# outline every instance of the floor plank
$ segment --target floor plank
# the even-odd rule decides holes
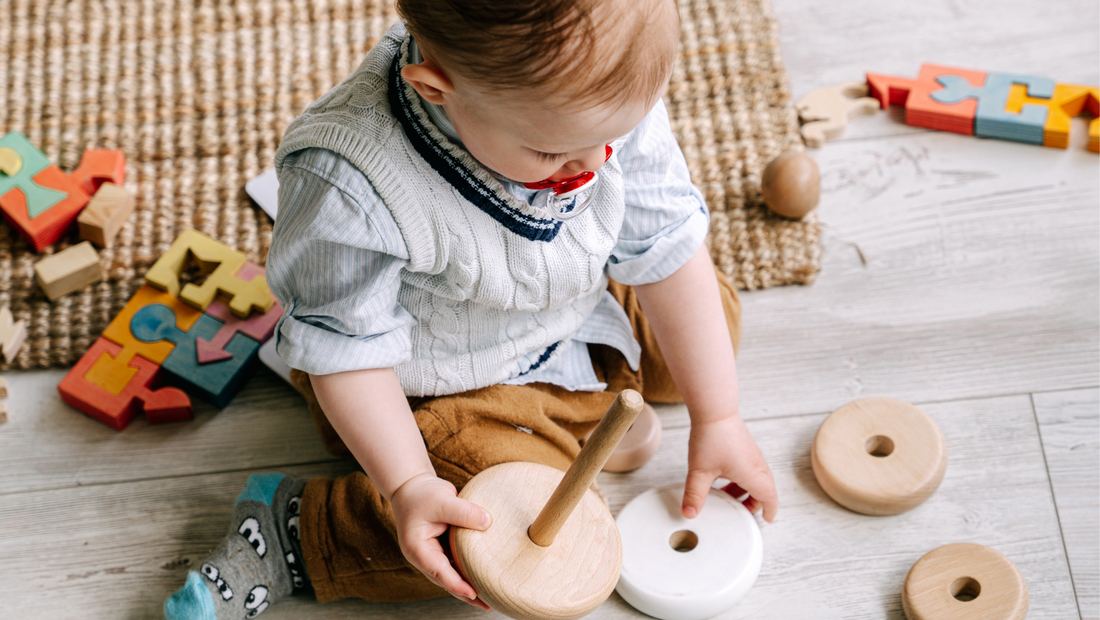
[[[1030,586],[1032,618],[1077,618],[1077,611],[1029,397],[1018,396],[922,406],[943,429],[949,449],[949,466],[942,486],[924,505],[895,517],[866,517],[849,512],[830,501],[815,482],[809,463],[809,445],[824,415],[754,421],[749,424],[775,472],[782,503],[779,521],[764,526],[765,562],[761,578],[744,602],[721,618],[901,619],[899,591],[908,568],[925,552],[949,542],[972,541],[998,548],[1019,566]],[[0,616],[98,619],[152,618],[167,595],[181,583],[187,567],[195,567],[224,534],[232,503],[248,472],[232,472],[0,496],[0,508],[8,525],[0,533],[0,566],[20,579],[0,581]],[[663,447],[656,458],[636,473],[600,477],[615,513],[636,494],[653,487],[680,482],[685,474],[687,428],[677,422],[683,410],[664,409],[661,415],[670,422]],[[322,607],[304,597],[274,607],[264,614],[269,619],[307,617],[328,620],[370,617],[406,620],[431,616],[470,619],[484,616],[454,600],[402,605],[375,605],[352,601]],[[591,617],[597,620],[643,617],[615,596]],[[345,463],[284,468],[298,475],[327,475],[348,469]]]
[[[1100,390],[1088,389],[1066,392],[1034,394],[1033,398],[1048,468],[1081,614],[1084,620],[1100,619]]]

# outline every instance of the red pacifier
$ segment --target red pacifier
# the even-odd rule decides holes
[[[537,182],[524,183],[525,188],[542,192],[534,200],[534,205],[548,211],[550,215],[559,220],[567,220],[577,216],[589,206],[596,193],[600,182],[600,177],[596,172],[586,171],[573,177],[559,181],[545,180]],[[578,206],[574,206],[573,198],[586,189],[592,190],[586,200]],[[605,162],[610,158],[613,152],[613,147],[609,143],[605,148]]]

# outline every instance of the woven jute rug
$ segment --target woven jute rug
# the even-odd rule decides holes
[[[66,171],[76,166],[85,147],[122,148],[127,158],[126,188],[136,196],[137,210],[124,227],[114,248],[100,253],[107,280],[50,303],[34,283],[33,264],[39,259],[12,229],[0,223],[0,304],[28,323],[28,338],[14,365],[23,368],[69,365],[82,355],[140,284],[147,269],[183,229],[197,228],[263,263],[270,243],[272,223],[243,193],[244,182],[270,167],[283,130],[301,109],[353,70],[370,47],[397,18],[389,0],[0,0],[0,133],[19,130]],[[798,125],[781,59],[776,23],[767,0],[681,0],[682,50],[666,101],[693,176],[712,210],[711,250],[716,262],[742,290],[811,281],[819,268],[818,226],[813,216],[799,223],[772,216],[761,203],[759,187],[763,165],[784,150],[799,145]],[[42,255],[61,249],[76,239],[74,233]]]

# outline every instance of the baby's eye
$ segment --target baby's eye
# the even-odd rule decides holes
[[[541,161],[550,162],[556,161],[566,156],[566,153],[548,153],[537,151],[533,151],[538,159]]]

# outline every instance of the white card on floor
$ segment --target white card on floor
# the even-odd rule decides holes
[[[261,347],[259,351],[259,357],[263,363],[289,383],[291,382],[290,375],[290,369],[278,354],[276,350],[276,340],[273,336],[265,343]]]
[[[246,182],[245,189],[248,195],[274,220],[278,209],[278,194],[279,184],[275,169],[271,168],[250,180]]]

